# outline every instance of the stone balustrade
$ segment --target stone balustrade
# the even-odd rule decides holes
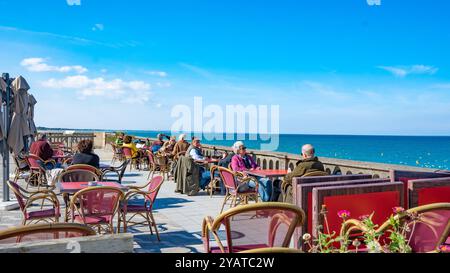
[[[369,174],[376,178],[389,178],[389,170],[395,169],[396,170],[433,172],[438,171],[437,169],[423,168],[404,165],[379,163],[331,158],[320,157],[321,162],[323,162],[327,173],[335,175],[340,174]],[[300,155],[290,154],[291,153],[272,152],[256,150],[248,150],[255,158],[257,163],[263,169],[289,169],[293,170],[298,160],[300,160]],[[203,145],[205,156],[212,156],[216,153],[228,152],[232,151],[231,147],[208,145]],[[140,137],[136,137],[144,140],[147,138]],[[151,138],[150,138],[150,140],[156,140]]]

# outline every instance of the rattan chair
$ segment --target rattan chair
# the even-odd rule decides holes
[[[55,239],[72,238],[96,235],[96,232],[91,228],[85,225],[80,224],[68,223],[52,223],[50,224],[36,224],[36,225],[13,227],[0,231],[0,244],[8,244],[29,242],[46,241]]]
[[[15,182],[11,181],[7,181],[7,184],[14,194],[16,198],[23,215],[22,225],[33,224],[41,222],[59,222],[60,212],[60,204],[56,195],[53,191],[49,190],[41,190],[33,192],[29,192],[21,187]],[[37,203],[38,200],[40,203],[40,210],[36,210],[30,211],[29,208]],[[49,204],[53,207],[50,209],[44,209],[44,205],[49,205]]]
[[[202,226],[202,239],[206,253],[234,253],[253,250],[255,251],[264,248],[272,248],[277,247],[288,248],[291,242],[294,230],[302,224],[306,215],[299,207],[289,204],[274,202],[265,202],[240,206],[229,210],[221,214],[215,219],[209,216],[204,219]],[[224,227],[226,244],[219,238],[219,231]],[[211,234],[217,246],[212,246],[210,240]]]
[[[14,173],[14,182],[17,182],[18,180],[21,176],[26,176],[24,175],[29,174],[30,170],[29,164],[27,162],[25,158],[23,159],[18,156],[14,156],[13,158],[16,165],[16,167]]]
[[[218,172],[218,167],[220,167],[216,165],[212,165],[210,169],[211,176],[211,180],[207,187],[206,188],[207,192],[209,192],[210,196],[211,199],[212,197],[214,192],[216,191],[220,191],[221,189],[221,180],[219,177],[215,176],[215,173]]]
[[[110,167],[104,170],[103,171],[101,178],[102,181],[117,181],[118,183],[122,183],[122,180],[128,165],[131,161],[130,159],[126,159],[122,164],[121,166],[117,167]],[[116,174],[117,176],[117,180],[111,180],[110,176],[109,175],[112,174]]]
[[[119,230],[120,228],[120,223],[122,220],[124,228],[124,232],[127,232],[127,226],[133,226],[143,224],[148,224],[151,234],[153,234],[152,226],[154,228],[159,241],[160,239],[159,233],[153,215],[152,211],[154,203],[157,197],[159,191],[165,179],[161,176],[157,176],[152,178],[146,186],[148,186],[148,191],[143,191],[141,187],[141,189],[134,187],[129,190],[125,196],[120,209],[121,216],[121,220],[119,217]],[[129,201],[139,196],[143,198],[142,202],[138,204]],[[146,221],[136,222],[131,220],[137,216],[143,217]],[[132,216],[127,219],[127,214],[132,214]]]
[[[256,178],[250,176],[246,177],[241,173],[232,171],[226,168],[217,166],[217,170],[218,170],[226,191],[224,199],[221,210],[221,214],[222,213],[227,202],[227,201],[231,199],[230,208],[235,207],[238,205],[248,204],[249,200],[252,199],[257,203],[259,198],[258,187],[259,184]],[[239,190],[241,184],[249,183],[251,180],[257,185],[253,188],[249,188],[243,192]]]
[[[43,166],[50,164],[54,167],[56,166],[56,162],[55,161],[51,159],[46,161],[35,155],[31,154],[25,157],[26,161],[27,162],[30,169],[30,176],[28,177],[27,184],[27,189],[30,184],[33,186],[37,186],[39,191],[41,186],[48,187],[49,185],[47,179],[46,173],[46,169]]]
[[[446,243],[450,235],[450,203],[434,203],[409,209],[404,213],[394,216],[395,218],[408,225],[410,231],[406,238],[410,238],[409,244],[411,247],[413,252],[417,252],[421,253],[426,252],[437,252],[440,246]],[[360,220],[350,219],[343,224],[341,231],[341,235],[350,236],[355,233],[367,230]],[[386,234],[391,227],[391,221],[389,219],[376,230],[376,233],[382,234]],[[417,215],[413,220],[408,216],[412,214]]]
[[[71,221],[91,226],[98,229],[98,233],[103,232],[113,234],[114,232],[114,228],[113,224],[114,216],[118,213],[120,202],[124,196],[122,191],[120,189],[112,187],[90,187],[77,192],[71,199],[69,207],[69,212]],[[116,231],[119,232],[119,227]]]

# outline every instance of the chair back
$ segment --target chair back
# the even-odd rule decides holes
[[[132,152],[131,148],[127,147],[122,147],[122,151],[124,156],[126,157],[124,158],[131,159],[132,159]]]
[[[266,202],[241,206],[228,210],[215,219],[211,230],[218,231],[222,224],[225,228],[227,247],[226,252],[232,253],[261,248],[274,247],[289,247],[294,230],[303,223],[305,215],[301,209],[291,204],[272,202]]]
[[[66,168],[66,171],[77,170],[87,170],[97,174],[99,176],[101,175],[101,171],[95,167],[90,165],[84,164],[73,164],[75,165],[71,165]]]
[[[164,181],[164,178],[161,176],[156,176],[154,177],[153,177],[148,187],[148,191],[149,193],[145,198],[150,201],[150,210],[153,205],[153,204],[157,197],[159,191]]]
[[[435,206],[437,207],[432,210],[420,213],[420,217],[418,221],[408,223],[409,229],[413,232],[407,235],[412,237],[409,243],[413,252],[418,252],[418,253],[434,251],[447,241],[450,234],[450,203],[445,203],[448,204],[444,207]]]
[[[29,154],[31,155],[26,156],[26,158],[25,158],[30,168],[30,169],[35,170],[44,170],[42,166],[39,162],[43,162],[45,161],[38,156],[33,154]]]
[[[29,166],[27,161],[28,160],[24,159],[21,158],[17,155],[13,157],[14,161],[16,165],[19,170],[25,170],[29,169]],[[21,166],[21,162],[22,163],[26,164],[23,166]]]
[[[156,164],[155,161],[155,156],[150,150],[148,153],[148,158],[149,162],[151,165],[155,165]]]
[[[221,167],[217,167],[218,170],[223,183],[225,187],[226,188],[230,190],[235,190],[237,189],[235,173],[229,169]]]
[[[131,160],[130,159],[126,159],[128,160],[125,160],[119,168],[120,169],[119,174],[119,181],[121,181],[127,168],[128,164],[130,164]]]
[[[61,173],[59,177],[58,181],[63,182],[84,182],[95,181],[99,181],[99,176],[94,172],[88,170],[82,169],[76,169],[74,170],[67,170]]]
[[[22,188],[16,183],[8,180],[7,183],[9,187],[12,191],[14,194],[16,198],[20,208],[22,212],[26,211],[26,202],[25,198],[26,198],[23,193],[26,191]]]
[[[322,171],[315,171],[311,172],[308,172],[301,177],[310,177],[322,176],[326,176],[330,175],[326,172]]]
[[[70,208],[73,213],[77,212],[77,213],[85,224],[87,219],[102,219],[106,222],[111,221],[118,210],[119,204],[123,197],[123,193],[120,189],[112,187],[91,187],[80,191],[75,194],[72,198],[70,204]]]
[[[55,239],[70,238],[78,237],[91,236],[96,235],[96,232],[91,228],[85,225],[80,224],[68,223],[53,223],[51,224],[38,224],[27,226],[22,226],[9,228],[4,230],[0,231],[0,244],[8,244],[25,242],[44,241]]]

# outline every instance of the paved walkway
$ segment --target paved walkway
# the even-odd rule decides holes
[[[160,191],[154,207],[155,214],[154,214],[160,233],[161,240],[159,243],[155,235],[151,236],[147,226],[138,226],[127,229],[134,234],[135,242],[135,252],[145,252],[164,253],[175,252],[179,253],[198,252],[203,252],[203,248],[201,238],[201,225],[204,217],[209,215],[215,217],[219,214],[223,199],[223,195],[215,195],[211,198],[204,191],[195,196],[189,196],[175,193],[175,183],[172,181],[165,181]],[[22,214],[18,209],[14,211],[0,211],[0,229],[16,225],[20,225]],[[127,170],[123,180],[124,185],[130,184],[143,185],[147,182],[148,171],[131,171]],[[109,164],[113,154],[107,150],[96,150],[96,153],[100,156],[102,163]],[[15,167],[12,162],[10,169],[10,173],[14,172]],[[19,182],[24,184],[24,179]]]

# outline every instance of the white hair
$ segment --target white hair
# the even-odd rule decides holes
[[[185,134],[180,134],[178,138],[179,140],[180,141],[184,140],[186,136]]]
[[[315,148],[310,144],[306,144],[302,146],[302,154],[306,155],[309,158],[313,157],[315,153]]]
[[[232,147],[233,151],[233,152],[237,154],[240,147],[245,145],[244,144],[242,141],[238,141],[234,143]]]

